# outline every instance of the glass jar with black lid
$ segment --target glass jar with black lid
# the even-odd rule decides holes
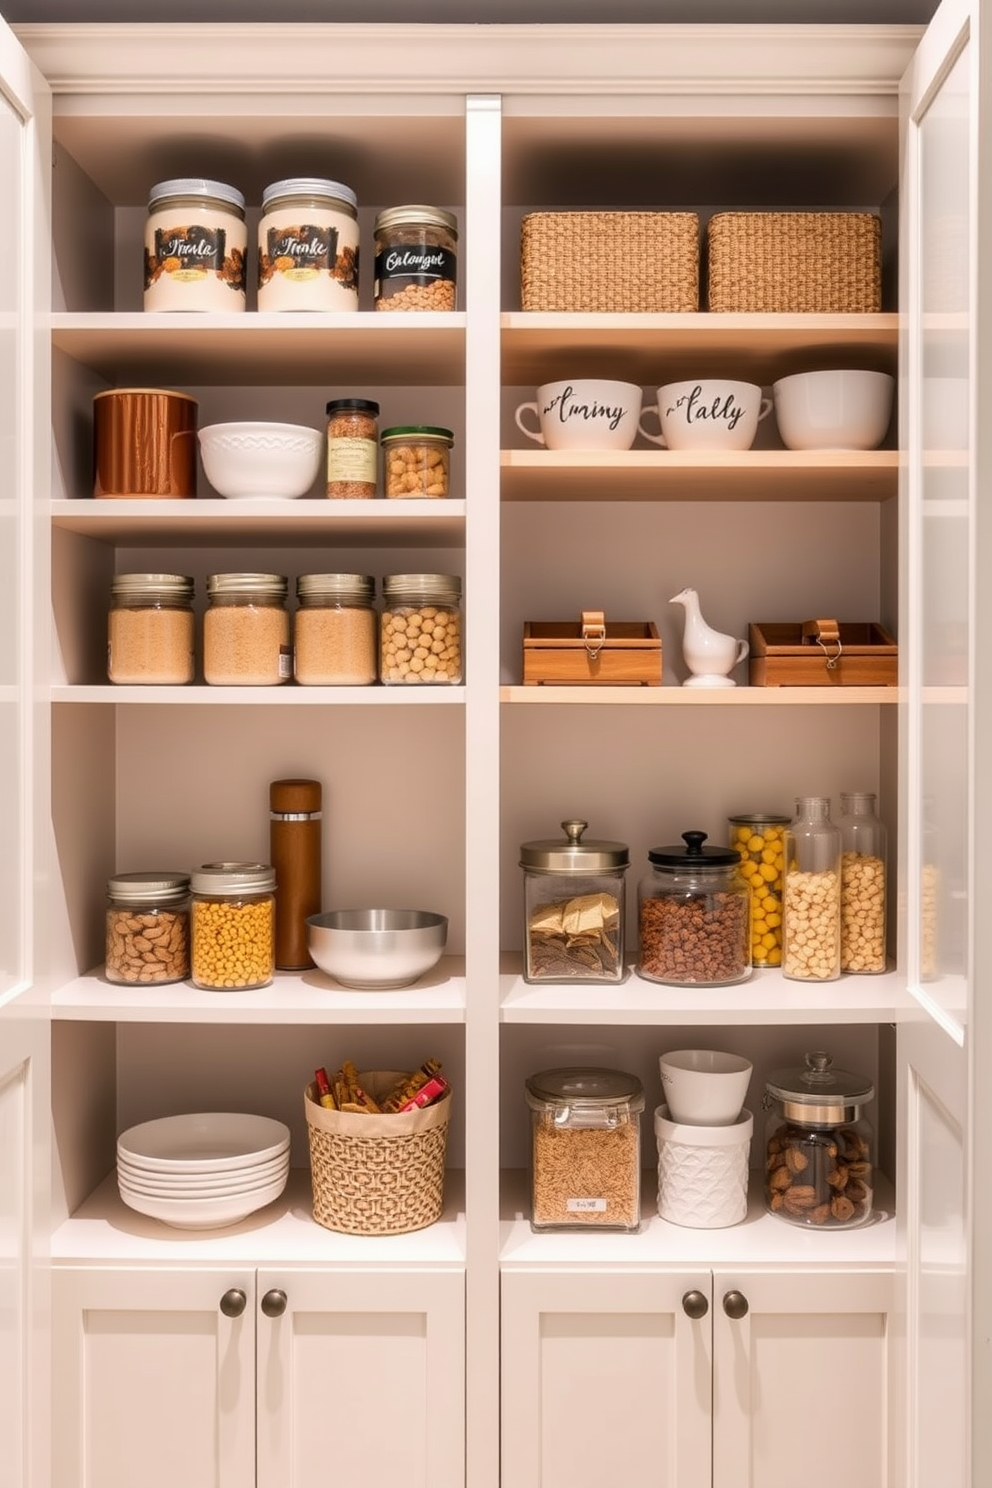
[[[652,870],[640,881],[638,914],[640,945],[637,973],[647,979],[672,985],[724,986],[745,980],[751,973],[750,930],[750,887],[740,875],[740,856],[734,848],[706,846],[706,833],[688,830],[682,834],[684,846],[657,847],[647,853]]]

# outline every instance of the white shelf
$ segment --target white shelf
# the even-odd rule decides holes
[[[463,1266],[465,1260],[464,1175],[450,1170],[445,1177],[445,1205],[440,1221],[410,1235],[362,1237],[334,1233],[313,1221],[309,1169],[293,1169],[282,1197],[235,1226],[207,1231],[180,1230],[139,1214],[122,1203],[113,1171],[53,1235],[51,1253],[54,1265],[102,1264],[246,1264],[254,1266],[301,1263],[332,1269],[357,1267],[363,1270],[416,1266]]]
[[[52,1017],[57,1020],[130,1023],[159,1023],[181,1019],[184,1024],[231,1023],[235,1025],[388,1024],[464,1023],[466,996],[464,958],[445,955],[434,970],[409,988],[373,992],[344,989],[317,969],[298,973],[278,972],[272,985],[253,991],[204,991],[187,982],[144,988],[111,984],[98,970],[78,978],[57,990],[52,997]]]
[[[72,704],[215,706],[245,705],[250,706],[350,706],[464,705],[466,689],[459,685],[372,685],[365,687],[310,687],[289,682],[275,687],[189,685],[183,686],[94,685],[57,684],[50,689],[51,701],[56,704]]]

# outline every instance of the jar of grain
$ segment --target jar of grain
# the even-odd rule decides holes
[[[261,573],[224,573],[209,575],[207,579],[208,606],[203,622],[204,679],[208,684],[261,686],[281,684],[292,676],[292,657],[289,616],[286,606],[288,583],[284,576]]]
[[[200,178],[176,178],[158,183],[150,190],[144,242],[144,309],[150,311],[243,311],[245,307],[245,263],[247,242],[244,195],[232,185]]]
[[[385,576],[383,580],[383,610],[380,629],[380,680],[387,684],[454,684],[462,681],[461,617],[460,612],[461,580],[457,576],[438,574],[400,574]]]
[[[579,819],[562,821],[563,838],[522,843],[519,862],[524,874],[525,947],[523,977],[527,983],[620,983],[624,978],[625,875],[629,864],[629,849],[623,842],[582,840],[588,823]]]
[[[886,970],[886,830],[876,813],[874,792],[841,793],[841,814],[837,823],[841,838],[841,972],[876,974]]]
[[[391,498],[445,497],[449,494],[450,474],[450,452],[453,442],[453,433],[448,429],[432,426],[396,426],[382,431],[384,495]]]
[[[767,1081],[763,1104],[768,1114],[766,1127],[765,1198],[768,1211],[791,1223],[812,1228],[852,1228],[866,1223],[871,1218],[873,1198],[873,1129],[861,1110],[873,1096],[873,1085],[862,1075],[834,1068],[828,1052],[807,1052],[804,1067],[775,1071]]]
[[[298,606],[294,622],[294,673],[296,681],[305,685],[369,685],[377,680],[377,616],[373,608],[374,580],[371,576],[356,574],[308,574],[299,576],[297,583]]]
[[[160,872],[132,872],[113,876],[107,884],[105,974],[108,981],[118,984],[157,985],[181,981],[189,975],[189,875],[182,873]]]
[[[417,204],[391,208],[379,213],[375,221],[375,259],[374,302],[376,311],[454,311],[456,303],[457,220],[453,213],[431,206]]]
[[[705,846],[706,833],[688,830],[682,834],[684,845],[654,848],[647,854],[652,867],[639,886],[639,917],[640,951],[637,972],[646,979],[671,985],[722,986],[744,981],[750,974],[750,887],[739,875],[740,857],[735,849]]]
[[[841,935],[841,834],[830,818],[830,800],[822,797],[796,798],[796,816],[786,830],[783,890],[783,973],[786,978],[801,981],[825,981],[839,978]]]
[[[207,990],[251,989],[270,984],[274,975],[274,935],[275,873],[271,865],[235,862],[205,864],[191,874],[191,974],[194,985]]]
[[[740,874],[751,886],[751,960],[754,967],[780,966],[782,958],[782,903],[785,830],[791,819],[787,816],[763,812],[730,816],[728,823],[728,843],[739,852],[741,861]]]
[[[379,403],[360,398],[340,398],[326,404],[327,428],[327,474],[326,495],[331,498],[373,498],[377,495]]]
[[[359,236],[356,192],[338,182],[317,178],[290,178],[272,183],[264,189],[258,231],[258,310],[263,311],[333,311],[358,309],[359,267]]]
[[[526,1080],[526,1099],[531,1112],[531,1229],[537,1231],[584,1229],[636,1232],[640,1226],[640,1114],[645,1107],[643,1088],[637,1076],[612,1069],[592,1068],[565,1068],[542,1071]]]
[[[194,648],[193,579],[186,576],[153,573],[118,574],[111,583],[111,605],[108,616],[107,670],[109,680],[114,684],[161,685],[189,684],[194,678]]]

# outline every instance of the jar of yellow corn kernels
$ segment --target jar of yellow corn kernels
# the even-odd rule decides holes
[[[728,819],[729,845],[739,852],[741,860],[740,874],[752,889],[750,929],[752,965],[756,967],[780,966],[782,957],[782,903],[784,832],[791,820],[789,816],[766,813],[733,815]]]
[[[191,978],[195,986],[208,990],[240,990],[267,986],[274,976],[274,931],[275,871],[269,864],[226,862],[204,865],[191,873]]]

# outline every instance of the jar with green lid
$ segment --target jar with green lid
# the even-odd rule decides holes
[[[292,657],[289,615],[286,606],[288,582],[284,576],[262,573],[225,573],[209,575],[207,579],[208,607],[203,618],[203,649],[204,677],[207,684],[260,686],[281,684],[292,676]]]
[[[357,196],[351,188],[333,180],[303,177],[279,180],[264,188],[258,230],[258,310],[263,311],[352,311],[358,309],[359,271],[359,231],[357,219]]]
[[[175,178],[158,183],[150,189],[144,241],[144,309],[148,311],[185,311],[218,312],[245,311],[245,266],[247,243],[244,195],[236,188],[221,182],[199,178]]]
[[[273,980],[275,965],[274,917],[275,903],[275,872],[271,865],[242,862],[222,862],[205,864],[191,873],[191,976],[195,985],[206,990],[249,989],[263,987]]]
[[[871,1218],[873,1198],[873,1129],[861,1109],[874,1095],[872,1083],[857,1073],[834,1068],[828,1052],[806,1053],[804,1066],[773,1072],[767,1081],[763,1105],[768,1114],[766,1128],[765,1198],[768,1211],[796,1225],[814,1228],[851,1228],[866,1223]]]
[[[446,497],[450,493],[450,452],[453,442],[453,431],[437,426],[395,426],[382,431],[384,495],[391,498]]]
[[[640,882],[638,915],[640,947],[637,971],[645,979],[677,986],[726,986],[745,980],[751,975],[750,940],[750,889],[739,873],[740,860],[736,849],[706,845],[706,834],[700,831],[683,832],[683,844],[649,850],[650,871]]]
[[[461,581],[458,576],[438,574],[399,574],[385,576],[382,582],[383,606],[380,627],[380,680],[386,684],[454,684],[462,681],[461,615],[460,611]]]
[[[531,1114],[531,1228],[536,1232],[574,1229],[636,1232],[640,1227],[640,1118],[645,1102],[643,1088],[637,1076],[610,1068],[566,1068],[541,1071],[526,1080],[526,1098]]]
[[[326,406],[327,428],[327,474],[326,495],[338,499],[354,498],[367,499],[376,497],[378,486],[378,425],[379,405],[376,401],[355,397],[330,400]]]
[[[107,671],[109,680],[116,684],[149,685],[176,685],[192,683],[194,676],[194,646],[193,579],[187,576],[156,573],[127,573],[116,575],[111,584],[111,604],[108,617]]]
[[[297,682],[306,685],[369,685],[377,680],[377,616],[373,607],[375,580],[366,574],[301,574],[297,581],[298,608],[294,618],[294,674]]]
[[[122,873],[107,879],[105,973],[107,980],[116,984],[141,985],[160,985],[184,980],[190,972],[189,939],[190,880],[187,873],[146,871]]]
[[[526,842],[520,848],[520,863],[524,876],[524,980],[529,983],[620,983],[624,978],[625,875],[629,864],[629,849],[623,842],[582,839],[588,823],[572,819],[561,822],[564,838]]]
[[[375,221],[375,261],[374,302],[376,311],[454,311],[456,303],[458,221],[453,213],[429,205],[413,204],[388,209],[379,213]]]

